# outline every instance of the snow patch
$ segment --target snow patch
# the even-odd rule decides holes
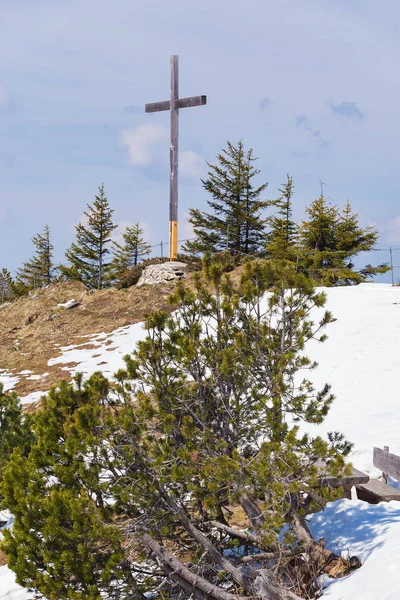
[[[73,375],[79,372],[83,372],[88,377],[96,371],[101,371],[107,378],[113,378],[114,373],[125,366],[123,358],[126,354],[131,354],[135,348],[138,341],[144,339],[146,333],[143,327],[143,322],[119,328],[108,334],[104,333],[100,333],[93,336],[88,336],[88,342],[84,344],[67,346],[60,349],[61,355],[48,361],[48,366],[73,364],[72,367],[62,367]],[[93,344],[94,348],[87,348],[88,344]]]
[[[3,384],[3,388],[5,392],[10,391],[14,388],[17,383],[19,382],[20,378],[14,375],[3,370],[0,370],[0,383]]]

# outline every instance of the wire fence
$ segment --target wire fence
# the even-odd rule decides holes
[[[372,279],[376,282],[389,283],[393,285],[398,285],[400,281],[400,247],[389,247],[385,248],[377,248],[368,252],[362,252],[356,257],[355,262],[356,266],[359,267],[369,264],[376,266],[383,264],[388,264],[389,269],[386,273],[377,275]]]
[[[362,252],[354,259],[355,265],[354,271],[361,272],[366,264],[376,267],[382,264],[388,264],[389,270],[385,273],[374,276],[373,280],[377,282],[390,283],[397,286],[400,282],[400,247],[387,247],[385,248],[377,248],[368,252]],[[162,258],[168,258],[168,241],[162,241],[151,246],[152,256],[158,256]],[[179,248],[179,252],[182,252],[183,245],[187,242],[192,241],[197,238],[187,238],[189,239],[178,240]],[[335,251],[325,253],[328,255],[346,255],[347,252]],[[310,250],[309,253],[315,253],[316,251]],[[237,253],[246,256],[241,251]],[[306,251],[302,250],[303,255]]]
[[[168,258],[168,254],[169,250],[168,242],[164,241],[160,241],[160,243],[149,246],[152,250],[151,254],[154,256],[158,256],[162,258]],[[183,244],[190,241],[194,240],[196,238],[187,238],[189,239],[179,240],[178,239],[179,251],[181,251],[182,247]],[[158,253],[157,254],[156,248],[160,249]]]

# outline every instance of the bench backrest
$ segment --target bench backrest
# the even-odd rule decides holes
[[[389,452],[389,448],[385,446],[383,450],[374,446],[373,453],[373,466],[379,469],[385,474],[399,481],[400,479],[400,457],[396,455]]]

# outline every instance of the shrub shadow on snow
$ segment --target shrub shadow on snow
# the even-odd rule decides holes
[[[342,500],[328,504],[325,510],[311,516],[309,524],[312,534],[317,538],[324,538],[327,547],[339,555],[345,553],[351,555],[357,555],[363,563],[372,552],[383,545],[385,536],[390,526],[400,521],[400,502],[381,503],[374,505],[359,501]]]
[[[388,476],[387,483],[387,484],[396,489],[400,489],[400,482],[395,480]]]

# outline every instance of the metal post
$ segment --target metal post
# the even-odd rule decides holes
[[[392,249],[390,246],[390,256],[391,272],[392,286],[394,286],[394,278],[393,261],[392,253]]]
[[[177,256],[178,224],[178,145],[179,129],[179,112],[176,106],[176,102],[179,97],[179,57],[175,55],[171,57],[171,92],[170,107],[171,111],[170,150],[170,203],[169,256],[170,260],[175,260]]]
[[[160,242],[161,252],[161,258],[163,258],[163,241]]]

